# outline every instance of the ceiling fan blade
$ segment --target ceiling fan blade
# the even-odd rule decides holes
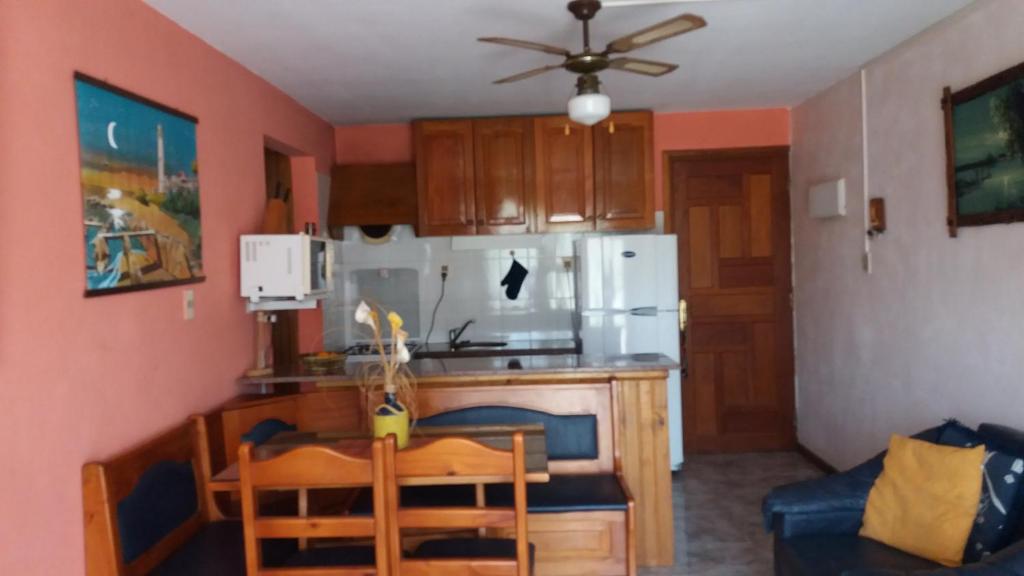
[[[624,57],[622,58],[616,58],[609,61],[609,69],[613,69],[655,77],[661,76],[669,73],[677,69],[679,65],[668,63]]]
[[[620,38],[608,44],[606,53],[623,53],[672,37],[699,29],[706,26],[706,21],[699,16],[691,14],[685,14],[662,22]]]
[[[498,37],[485,37],[476,39],[479,41],[539,51],[560,56],[567,57],[571,54],[569,50],[540,43],[514,39]]]
[[[685,3],[708,2],[717,2],[721,0],[602,0],[602,8],[629,7],[651,5],[670,4]]]
[[[561,64],[555,64],[542,67],[523,72],[518,74],[497,80],[492,83],[496,84],[500,84],[513,82],[529,78],[546,72],[552,70],[562,68]]]

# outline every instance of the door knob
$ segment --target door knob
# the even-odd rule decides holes
[[[688,318],[687,303],[684,299],[680,299],[678,312],[679,316],[679,328],[680,332],[685,332],[687,324]]]

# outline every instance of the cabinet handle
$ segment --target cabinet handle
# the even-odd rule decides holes
[[[679,322],[679,328],[680,332],[685,332],[687,326],[688,320],[688,315],[687,304],[686,300],[681,299],[678,306]]]
[[[571,130],[570,126],[567,122],[564,126],[564,135],[566,136],[570,136],[571,134]]]
[[[608,130],[609,134],[614,134],[615,132],[615,125],[614,121],[610,121],[608,125]]]

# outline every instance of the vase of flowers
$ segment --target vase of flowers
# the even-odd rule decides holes
[[[403,320],[395,311],[389,312],[361,301],[355,312],[355,320],[372,330],[374,344],[379,357],[376,361],[366,363],[363,368],[363,385],[369,397],[379,389],[383,391],[383,403],[374,408],[373,421],[375,437],[383,438],[389,434],[396,434],[398,449],[404,448],[408,444],[411,418],[411,408],[414,404],[415,378],[407,366],[412,356],[406,345],[408,335],[402,328]],[[385,344],[381,317],[386,318],[390,331],[390,342]]]

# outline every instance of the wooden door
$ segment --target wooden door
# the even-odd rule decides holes
[[[788,187],[788,148],[669,154],[673,230],[679,235],[679,289],[688,306],[688,322],[684,344],[688,371],[683,387],[685,447],[691,452],[747,451],[789,449],[795,445],[790,245]]]
[[[449,121],[423,121],[414,123],[414,140],[416,159],[419,234],[424,236],[437,235],[471,235],[476,233],[474,194],[473,120],[453,120]]]
[[[549,116],[534,118],[536,193],[536,222],[538,231],[581,231],[594,230],[593,143],[592,129],[572,122],[567,116]]]
[[[654,190],[653,183],[653,128],[651,112],[635,112],[615,113],[593,127],[594,153],[594,183],[596,218],[597,230],[643,230],[653,228],[655,224]]]
[[[266,193],[268,201],[278,197],[284,200],[286,227],[288,232],[294,231],[292,182],[291,173],[291,158],[279,152],[264,148]],[[273,352],[273,364],[279,366],[291,366],[299,361],[298,327],[298,312],[294,310],[275,311],[276,320],[271,326],[271,344]],[[293,389],[297,391],[297,386]]]
[[[532,231],[534,192],[532,119],[519,117],[473,120],[474,139],[473,143],[474,155],[476,226],[478,234],[524,233]]]

